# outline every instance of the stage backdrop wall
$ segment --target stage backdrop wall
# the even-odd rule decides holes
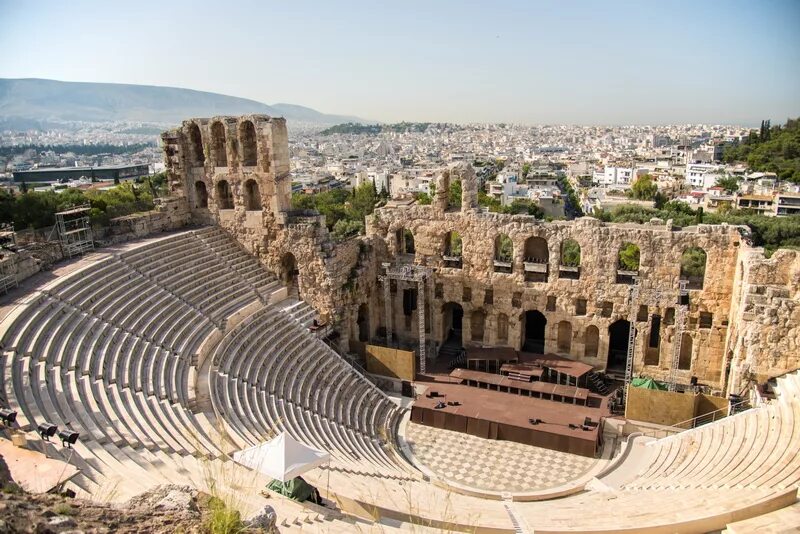
[[[366,367],[368,372],[398,379],[412,381],[415,379],[416,364],[415,352],[373,345],[366,345]]]

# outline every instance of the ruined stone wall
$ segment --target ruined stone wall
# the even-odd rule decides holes
[[[736,282],[733,294],[734,305],[731,316],[731,330],[728,341],[728,353],[731,360],[731,378],[729,391],[738,393],[751,378],[759,382],[768,378],[800,367],[800,250],[777,250],[769,260],[764,257],[762,248],[748,248],[743,250],[737,266]]]
[[[292,212],[288,141],[285,119],[259,115],[246,115],[238,117],[225,116],[187,120],[177,129],[162,134],[167,169],[172,196],[186,200],[192,222],[196,224],[217,224],[228,232],[283,280],[299,290],[301,296],[319,311],[324,319],[335,319],[343,301],[343,289],[357,254],[347,254],[348,246],[333,247],[322,217]]]
[[[692,339],[691,368],[678,372],[679,381],[687,383],[692,375],[713,387],[722,387],[725,343],[736,260],[741,238],[737,227],[704,225],[680,230],[660,221],[648,225],[606,224],[591,218],[548,223],[528,217],[487,213],[474,208],[442,206],[437,189],[437,202],[428,206],[391,204],[377,211],[367,228],[370,236],[385,243],[380,261],[407,261],[435,268],[433,298],[429,308],[431,336],[441,344],[448,334],[446,305],[453,302],[463,309],[463,340],[465,345],[507,345],[521,350],[525,339],[525,311],[538,310],[545,316],[545,352],[561,353],[584,360],[602,370],[608,361],[609,328],[615,321],[630,319],[629,285],[617,282],[617,252],[626,241],[638,245],[641,252],[639,275],[642,280],[641,313],[637,313],[636,372],[666,379],[672,359],[673,327],[665,320],[676,305],[681,256],[686,247],[701,247],[707,254],[706,274],[702,290],[692,290],[686,331]],[[410,287],[399,281],[392,298],[394,331],[401,340],[412,341],[418,337],[416,312],[408,319],[403,315],[402,288]],[[546,261],[542,281],[526,281],[525,263],[526,240],[538,236],[546,241]],[[571,238],[582,247],[578,280],[561,276],[561,244]],[[495,272],[495,239],[503,233],[514,243],[510,273]],[[444,258],[446,236],[453,230],[462,238],[462,267],[449,267]],[[661,315],[660,346],[644,363],[653,315]],[[406,229],[413,235],[415,254],[404,254],[403,234]],[[596,354],[588,354],[594,344],[586,340],[591,326],[599,333]],[[382,290],[370,302],[375,311],[381,314],[384,306]],[[498,337],[499,323],[507,321],[506,339]],[[483,322],[483,335],[471,331]],[[472,322],[473,314],[486,319]]]

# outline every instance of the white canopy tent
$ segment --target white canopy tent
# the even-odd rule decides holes
[[[296,440],[286,432],[282,433],[271,440],[247,449],[235,452],[232,457],[236,462],[256,470],[282,482],[286,482],[312,469],[330,462],[330,454],[308,446]]]

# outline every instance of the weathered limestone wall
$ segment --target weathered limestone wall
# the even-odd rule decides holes
[[[630,318],[629,285],[617,283],[617,251],[628,241],[640,247],[641,304],[648,306],[636,320],[638,334],[635,355],[635,371],[663,379],[667,377],[672,358],[673,326],[661,322],[661,338],[655,361],[644,358],[653,315],[667,316],[676,304],[681,255],[687,247],[700,247],[708,254],[703,290],[692,290],[686,331],[692,338],[691,368],[678,372],[679,381],[688,383],[692,375],[713,387],[721,387],[724,350],[736,260],[741,237],[737,227],[704,225],[680,230],[660,221],[648,225],[606,224],[591,218],[548,223],[525,216],[515,216],[481,212],[462,203],[462,210],[443,207],[437,195],[437,202],[429,206],[390,205],[377,211],[368,226],[368,235],[385,241],[384,254],[379,261],[407,261],[435,268],[431,329],[433,338],[442,343],[448,332],[445,305],[455,303],[463,309],[463,340],[466,345],[506,345],[520,349],[525,341],[525,311],[538,310],[546,317],[545,351],[570,355],[602,369],[608,360],[609,328],[615,321]],[[534,282],[525,280],[524,259],[527,239],[534,237],[546,239],[546,281]],[[582,247],[579,280],[560,278],[561,244],[571,238]],[[410,319],[403,318],[401,282],[393,298],[394,330],[401,340],[411,341],[417,338],[416,310]],[[512,273],[495,272],[495,238],[501,234],[508,235],[513,243]],[[462,267],[447,267],[444,260],[446,236],[453,230],[462,238]],[[412,232],[416,254],[404,254],[398,239],[406,229]],[[483,334],[472,332],[472,314],[485,315]],[[370,305],[380,314],[385,306],[379,290]],[[595,352],[587,339],[595,327],[599,338]],[[498,338],[498,323],[508,321],[506,339]],[[711,323],[700,328],[700,313],[711,314]],[[583,303],[586,312],[577,310]]]
[[[333,321],[341,334],[340,346],[360,348],[383,332],[387,324],[383,287],[379,280],[384,262],[411,262],[436,269],[427,294],[427,336],[441,344],[449,333],[455,307],[463,310],[462,337],[465,345],[504,345],[520,349],[530,336],[526,329],[526,312],[537,310],[545,317],[544,350],[576,357],[602,370],[609,365],[612,326],[632,319],[637,329],[634,371],[665,380],[670,374],[675,325],[670,321],[676,306],[681,254],[689,247],[701,247],[708,256],[702,289],[691,289],[685,348],[689,365],[678,370],[678,380],[686,384],[693,377],[717,390],[731,385],[725,370],[730,366],[736,378],[751,372],[761,377],[798,366],[798,253],[781,251],[768,261],[743,241],[741,228],[723,225],[673,228],[670,222],[654,220],[649,224],[607,224],[591,218],[547,223],[529,217],[487,213],[477,208],[477,180],[470,166],[455,166],[441,172],[432,206],[391,202],[367,220],[367,236],[334,244],[320,215],[291,211],[288,147],[285,120],[259,115],[186,120],[180,128],[163,134],[165,157],[176,215],[184,205],[186,222],[220,225],[290,285],[326,319]],[[418,308],[404,315],[403,289],[415,290],[413,283],[391,283],[391,321],[396,338],[412,345],[418,338]],[[631,313],[629,285],[618,279],[617,253],[626,242],[640,247],[640,306]],[[511,239],[513,252],[508,272],[496,272],[495,241],[502,233]],[[581,247],[579,277],[561,265],[561,246],[572,239]],[[461,266],[455,266],[445,258],[449,232],[457,232],[462,239]],[[447,188],[454,180],[462,182],[461,206],[448,206]],[[651,346],[651,331],[660,319],[658,347]],[[406,236],[407,229],[413,237],[413,253],[406,253]],[[531,270],[541,271],[537,278],[525,274]]]
[[[764,258],[762,249],[749,249],[744,249],[739,261],[736,276],[736,285],[733,296],[734,302],[728,346],[732,364],[730,392],[739,392],[751,378],[759,381],[800,367],[800,250],[777,250],[770,259]]]
[[[343,288],[356,261],[358,246],[345,244],[334,247],[321,217],[291,212],[288,140],[285,119],[260,115],[247,115],[238,117],[222,116],[184,121],[180,128],[162,134],[171,190],[174,197],[185,199],[193,224],[217,224],[228,232],[286,282],[299,290],[301,296],[320,312],[324,319],[337,319],[343,303],[347,302]]]

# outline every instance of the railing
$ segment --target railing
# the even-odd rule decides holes
[[[748,400],[744,400],[731,404],[725,407],[678,423],[670,426],[678,429],[687,430],[725,418],[742,410],[737,410],[737,408],[745,408],[748,403]]]

